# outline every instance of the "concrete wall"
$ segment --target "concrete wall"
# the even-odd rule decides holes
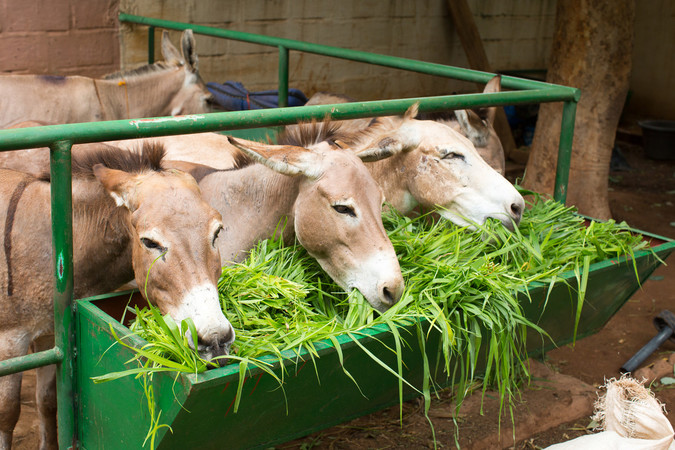
[[[446,1],[441,0],[359,0],[338,2],[323,0],[251,0],[241,1],[165,0],[150,2],[143,0],[121,0],[120,9],[131,13],[294,39],[452,65],[467,66],[466,57],[451,22]],[[368,99],[441,94],[456,91],[471,91],[476,89],[474,85],[437,78],[291,51],[290,62],[291,87],[300,88],[308,94],[322,90],[347,93],[360,99]],[[545,67],[550,46],[556,0],[485,1],[472,0],[471,5],[484,38],[488,56],[496,69],[520,69]],[[200,71],[205,79],[214,81],[239,80],[252,90],[276,88],[277,82],[277,49],[198,36],[197,49],[200,56]],[[122,60],[124,65],[132,66],[147,60],[146,28],[123,25],[122,30]]]
[[[77,74],[96,76],[117,70],[119,66],[119,48],[117,18],[119,0],[0,0],[0,71],[18,73],[43,73],[64,75]]]

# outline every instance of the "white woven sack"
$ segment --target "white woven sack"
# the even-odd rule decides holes
[[[597,428],[605,431],[596,434],[584,436],[548,447],[552,450],[614,449],[619,450],[675,450],[674,430],[664,413],[664,407],[654,396],[652,392],[635,379],[625,376],[618,380],[614,379],[607,382],[605,386],[608,392],[597,400],[595,407],[595,413],[593,419],[601,425]]]

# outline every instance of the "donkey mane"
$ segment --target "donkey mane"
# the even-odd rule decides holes
[[[129,151],[123,151],[116,147],[104,144],[95,151],[82,154],[73,159],[72,170],[74,175],[88,175],[93,173],[92,169],[95,165],[100,164],[112,169],[121,170],[130,173],[139,173],[149,171],[153,171],[158,172],[162,170],[161,163],[165,155],[165,149],[162,144],[155,142],[147,142],[142,147]]]
[[[437,121],[441,120],[444,121],[457,121],[454,111],[445,111],[425,112],[420,112],[416,119],[423,120],[428,120]]]
[[[322,121],[313,120],[310,122],[303,122],[298,124],[298,126],[287,127],[279,136],[277,140],[277,144],[284,145],[291,145],[305,147],[305,148],[323,142],[327,142],[332,146],[337,146],[336,141],[346,141],[352,139],[347,133],[343,131],[340,123],[333,122],[329,118]]]
[[[421,120],[444,121],[457,121],[457,118],[453,110],[444,110],[446,111],[426,112],[422,112],[418,114],[417,119]],[[472,110],[475,114],[476,113],[481,120],[486,120],[489,108],[480,108]]]
[[[120,71],[104,75],[101,79],[108,80],[116,80],[126,78],[130,78],[139,77],[151,73],[169,70],[177,67],[176,64],[172,64],[165,61],[159,61],[159,62],[144,65],[137,68],[124,71]]]
[[[165,155],[165,149],[162,144],[155,142],[147,142],[141,147],[130,151],[126,151],[107,144],[99,144],[96,149],[88,152],[74,154],[72,160],[72,171],[73,177],[80,178],[93,177],[93,167],[99,163],[109,168],[119,170],[130,173],[138,173],[150,171],[162,171],[161,163]],[[43,181],[50,181],[51,177],[49,171],[44,171],[38,178]]]

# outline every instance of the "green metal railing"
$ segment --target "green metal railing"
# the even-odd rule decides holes
[[[302,120],[321,119],[328,115],[336,120],[400,114],[416,102],[421,112],[429,112],[453,109],[549,102],[564,102],[554,198],[565,203],[570,163],[576,104],[579,98],[578,89],[504,76],[501,85],[514,91],[484,94],[471,94],[284,108],[156,118],[58,125],[0,131],[0,151],[45,147],[50,148],[52,226],[55,286],[54,295],[55,345],[53,349],[0,362],[0,376],[6,375],[50,364],[57,364],[57,375],[59,444],[61,448],[77,445],[77,426],[75,370],[75,327],[74,323],[71,164],[71,147],[75,144],[134,138],[286,125]],[[177,30],[191,29],[199,34],[277,47],[279,51],[279,90],[280,106],[286,106],[288,89],[289,50],[293,50],[485,84],[494,74],[347,49],[195,25],[122,14],[118,15],[121,22],[149,25],[149,62],[154,60],[154,28],[158,27]]]

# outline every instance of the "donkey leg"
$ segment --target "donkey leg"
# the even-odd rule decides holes
[[[56,371],[56,365],[50,365],[37,368],[36,389],[36,401],[38,413],[40,420],[40,450],[58,449],[57,424],[57,412],[56,383],[55,379]],[[42,337],[35,341],[34,346],[36,352],[52,348],[54,344],[54,339],[52,335],[47,337]]]
[[[11,448],[13,432],[20,415],[20,394],[22,375],[23,374],[19,373],[5,376],[0,378],[0,450],[8,450]]]
[[[19,418],[21,405],[20,400],[22,373],[11,374],[0,378],[0,450],[8,450],[11,448],[13,431]],[[0,332],[0,360],[4,360],[26,354],[28,350],[28,338],[15,332],[10,331]]]

